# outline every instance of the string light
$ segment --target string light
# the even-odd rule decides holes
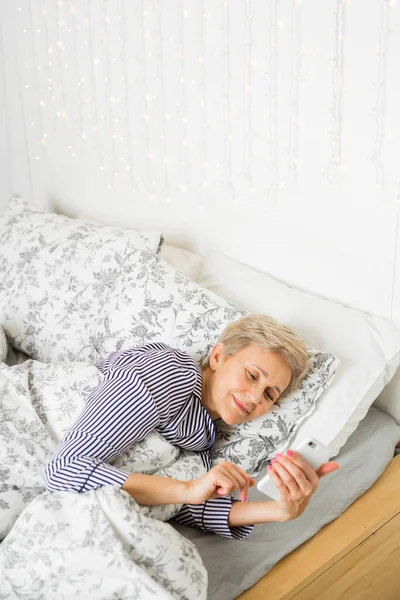
[[[163,177],[164,192],[167,197],[166,202],[170,201],[170,195],[169,174],[167,154],[167,121],[165,93],[165,81],[163,55],[164,46],[163,41],[163,34],[161,17],[162,5],[162,0],[158,0],[157,21],[156,27],[158,34],[158,41],[160,61],[159,64],[159,75],[160,87],[161,109],[162,127],[161,142],[161,166]]]
[[[382,152],[384,137],[384,124],[385,118],[386,96],[385,78],[386,70],[387,39],[390,28],[390,2],[387,0],[381,0],[381,8],[379,38],[377,52],[377,77],[375,82],[372,84],[376,86],[376,98],[375,105],[372,111],[375,115],[375,137],[373,153],[371,159],[375,167],[376,185],[382,185],[384,176],[382,160]]]
[[[62,61],[61,49],[59,44],[57,44],[57,50],[58,70],[60,79],[61,91],[62,103],[63,111],[67,113],[68,111],[67,107],[64,80],[64,73]],[[60,20],[59,16],[60,14],[60,4],[61,3],[57,2],[56,9],[57,33],[58,39],[60,39],[61,34],[59,25],[58,24]],[[47,21],[47,14],[44,19]],[[64,132],[66,131],[66,127],[64,127]],[[48,52],[50,53],[51,48]]]
[[[30,40],[32,53],[30,54],[34,64],[36,64],[36,50],[35,43],[34,28],[32,16],[31,4],[28,2],[28,14],[30,26]],[[39,104],[38,117],[40,136],[44,135],[43,134],[44,128],[42,111]],[[34,74],[33,77],[34,77],[35,93],[38,94],[40,89],[39,80],[37,70],[33,69]],[[45,148],[41,144],[41,152],[37,160],[46,156]]]
[[[336,6],[334,14],[334,40],[333,59],[332,82],[332,98],[330,111],[331,115],[330,143],[331,147],[331,155],[327,169],[325,172],[329,182],[335,185],[339,185],[339,168],[341,164],[341,149],[342,121],[341,110],[343,86],[343,44],[345,28],[345,8],[346,2],[342,0],[336,0]]]
[[[243,170],[245,177],[249,180],[250,189],[253,189],[252,167],[251,162],[253,156],[252,123],[252,105],[250,96],[250,92],[252,88],[252,75],[251,71],[252,55],[252,22],[251,18],[252,4],[252,0],[245,0],[244,37],[245,71],[244,94],[244,136],[243,149],[244,153],[243,162]]]
[[[178,57],[179,61],[180,69],[179,88],[180,92],[181,124],[181,144],[180,153],[181,157],[180,164],[180,174],[179,179],[181,183],[179,189],[184,192],[187,188],[186,182],[187,180],[186,170],[188,165],[186,154],[186,148],[184,143],[184,139],[188,139],[187,114],[186,99],[186,89],[184,69],[184,15],[183,0],[180,0],[179,21],[179,53]]]
[[[133,157],[134,155],[131,134],[131,127],[132,127],[130,115],[131,115],[128,84],[128,75],[127,62],[124,58],[127,56],[126,45],[125,28],[123,24],[126,23],[126,18],[123,0],[119,0],[120,19],[118,19],[120,23],[120,35],[122,43],[122,60],[124,67],[124,76],[125,98],[125,104],[128,139],[128,148],[129,164],[125,168],[126,171],[130,173],[132,191],[135,191],[134,174],[134,168]]]
[[[14,70],[16,74],[18,91],[18,97],[23,124],[24,143],[25,143],[26,160],[28,168],[28,172],[29,188],[31,198],[34,198],[33,179],[32,167],[31,160],[31,153],[29,148],[27,128],[27,122],[25,109],[22,90],[22,73],[19,60],[18,51],[16,44],[16,39],[14,36],[14,50],[15,68]],[[3,49],[3,34],[1,28],[2,40],[2,49]],[[4,56],[4,51],[2,50]]]
[[[144,21],[146,13],[143,4],[143,0],[141,0],[139,13],[140,12],[142,48],[141,73],[142,71],[142,86],[144,97],[144,112],[143,116],[145,132],[145,156],[148,156],[150,152],[150,144],[149,121],[149,111],[150,109],[148,96],[146,92],[147,87],[146,76],[146,42],[149,36],[145,29],[145,23]],[[152,169],[151,162],[148,158],[147,162],[148,178],[152,179]]]
[[[107,186],[108,190],[111,186],[111,183],[109,171],[106,166],[101,139],[99,135],[99,119],[103,120],[106,116],[103,114],[99,115],[98,105],[96,98],[96,91],[97,89],[94,70],[94,65],[99,66],[102,62],[98,57],[93,58],[95,55],[94,51],[92,27],[94,22],[92,18],[91,9],[92,2],[85,2],[87,8],[85,22],[88,29],[88,42],[90,55],[89,57],[91,88],[91,96],[93,103],[93,107],[95,124],[92,128],[92,132],[94,133],[94,144],[96,151],[96,153],[100,160],[100,169],[105,175],[108,181]]]
[[[113,129],[113,100],[107,103],[108,107],[109,117],[109,121],[111,136],[112,165],[111,170],[115,178],[115,173],[117,172],[116,165],[117,162],[116,157],[116,148],[115,137],[113,137],[114,130]],[[111,68],[109,47],[106,50],[106,60],[102,62],[106,65],[106,75],[107,75],[105,83],[107,83],[106,90],[106,96],[110,98],[111,97]],[[107,7],[106,9],[107,0],[103,0],[103,9],[105,28],[105,38],[103,39],[108,39],[109,31],[109,25],[111,21],[107,14]]]
[[[227,174],[226,175],[227,185],[231,193],[232,199],[235,199],[235,190],[232,181],[232,145],[231,122],[230,80],[230,17],[228,0],[224,0],[224,33],[223,37],[224,47],[225,69],[224,78],[224,122],[225,134]]]
[[[92,57],[94,56],[93,38],[91,26],[92,20],[91,18],[90,3],[86,3],[86,15],[85,22],[88,30],[89,60],[89,66],[92,105],[91,111],[92,109],[94,113],[95,126],[92,127],[92,132],[96,134],[94,137],[94,142],[101,164],[104,169],[104,163],[101,148],[97,134],[98,132],[97,126],[99,121],[98,108],[96,100],[96,86],[94,72],[94,65],[98,59]]]
[[[78,89],[78,95],[79,117],[79,125],[80,135],[79,139],[80,143],[80,154],[82,157],[83,151],[83,140],[85,139],[83,136],[83,120],[82,101],[83,97],[80,79],[80,61],[78,56],[77,41],[77,35],[76,10],[72,10],[76,7],[72,7],[71,10],[72,18],[74,26],[73,29],[73,50],[75,61],[75,66],[74,73],[77,78],[76,82],[76,86]]]
[[[9,168],[6,169],[7,174],[9,195],[11,196],[13,187],[12,184],[12,173],[14,172],[13,165],[13,154],[11,150],[10,122],[8,114],[6,98],[5,97],[3,103],[4,117],[3,121],[5,128],[6,156],[10,163]],[[7,88],[6,78],[4,65],[5,65],[4,39],[3,36],[2,24],[0,21],[0,53],[1,85],[1,89],[6,90]]]
[[[269,22],[269,132],[270,152],[271,172],[272,182],[268,190],[268,200],[276,200],[280,190],[279,171],[279,166],[278,157],[279,155],[277,102],[277,53],[276,49],[277,45],[276,36],[276,21],[277,9],[276,0],[270,0],[269,7],[270,7]]]
[[[253,15],[254,2],[246,0],[239,7],[245,17],[240,25],[244,34],[244,73],[233,70],[234,50],[234,4],[226,0],[216,5],[202,0],[196,5],[199,27],[196,51],[187,33],[186,20],[188,16],[184,0],[178,0],[176,22],[163,22],[164,4],[159,0],[152,7],[141,1],[142,11],[138,12],[136,7],[126,16],[135,15],[132,28],[125,18],[124,6],[131,7],[130,3],[118,0],[119,17],[108,0],[98,4],[84,1],[72,7],[68,3],[39,0],[40,20],[30,5],[17,11],[26,18],[24,26],[33,64],[28,81],[24,81],[25,68],[20,51],[22,104],[30,143],[35,135],[35,145],[30,148],[30,159],[33,166],[50,145],[53,122],[69,136],[68,155],[78,157],[90,143],[103,163],[103,170],[113,178],[117,176],[119,165],[125,177],[129,177],[132,190],[161,184],[163,201],[171,202],[171,182],[177,165],[177,181],[180,191],[189,190],[192,126],[189,99],[194,98],[191,68],[198,58],[198,69],[193,69],[199,93],[196,123],[199,140],[197,176],[202,205],[205,196],[216,187],[232,193],[235,205],[236,150],[235,119],[237,74],[245,83],[242,109],[244,137],[243,154],[239,154],[238,173],[245,176],[246,192],[260,190],[260,185],[255,186],[253,180],[263,165],[258,144],[256,111],[260,88],[257,72],[262,60],[254,55],[260,42],[269,65],[269,76],[262,90],[268,85],[269,99],[262,113],[266,113],[262,142],[266,137],[270,145],[267,150],[270,181],[266,187],[271,197],[279,194],[282,167],[278,126],[278,103],[277,40],[279,31],[285,31],[285,24],[278,20],[278,0],[270,0],[263,15],[269,15],[269,35],[259,39],[259,15]],[[330,115],[330,159],[326,173],[331,184],[337,182],[341,161],[344,46],[345,0],[335,0],[332,87]],[[292,59],[288,102],[287,183],[298,187],[299,120],[302,58],[301,43],[301,1],[293,0],[291,7],[291,37]],[[394,5],[394,0],[382,0],[378,48],[375,104],[373,109],[375,139],[371,159],[374,165],[377,185],[383,184],[383,147],[385,128],[386,90],[385,86],[390,7]],[[223,106],[222,122],[224,134],[222,150],[215,147],[213,167],[220,166],[224,181],[209,181],[207,151],[211,139],[208,133],[208,111],[214,99],[212,88],[214,71],[206,74],[206,59],[212,59],[219,31],[210,24],[222,27],[223,58],[217,50],[218,64],[223,70],[222,90],[216,95]],[[177,91],[167,87],[165,45],[177,47],[179,58]],[[134,67],[126,59],[131,31],[142,47],[138,61],[136,44],[133,58],[139,66],[136,97],[129,85]],[[174,133],[178,136],[178,159],[176,166],[168,155],[168,143]],[[160,119],[160,136],[156,139],[151,136],[155,116]],[[137,96],[141,104],[139,116],[131,109]],[[99,115],[103,96],[108,104],[105,115]],[[168,43],[167,25],[173,27],[172,46]],[[81,35],[83,21],[89,25],[85,39]],[[208,48],[205,35],[208,30],[214,35]],[[102,30],[95,38],[98,13]],[[145,163],[144,180],[136,177]],[[116,59],[115,46],[119,42],[121,54]],[[124,73],[117,73],[121,60]],[[123,81],[125,92],[117,93]],[[161,200],[159,190],[152,198]],[[179,111],[175,109],[174,100],[178,100]],[[178,127],[175,121],[176,111],[179,115]],[[108,147],[109,154],[104,159],[104,150]],[[169,127],[171,113],[174,127]],[[142,162],[137,169],[137,155]],[[84,2],[87,20],[81,7]],[[127,122],[126,132],[120,131]],[[168,114],[170,97],[172,108]],[[38,55],[43,48],[43,59]]]
[[[49,39],[47,19],[47,11],[45,7],[45,0],[42,0],[42,16],[44,32],[44,37],[47,56],[46,65],[47,69],[46,69],[48,77],[48,82],[51,83],[51,89],[49,88],[52,94],[51,98],[54,102],[55,99],[52,72],[52,65],[50,57],[53,51],[50,46]],[[53,117],[53,124],[56,124],[57,119]]]
[[[300,0],[293,0],[291,11],[291,34],[292,56],[290,87],[289,98],[289,125],[288,148],[288,186],[293,193],[298,192],[298,170],[297,166],[298,160],[299,134],[299,84],[301,76],[301,65],[303,52],[301,50],[301,21]]]
[[[204,10],[204,0],[200,0],[199,10],[201,14],[197,17],[200,24],[199,39],[199,56],[200,78],[199,100],[200,110],[200,152],[201,152],[199,173],[200,171],[200,186],[201,202],[204,204],[205,190],[208,186],[206,179],[207,157],[207,124],[206,101],[205,72],[205,28],[204,23],[205,19]]]

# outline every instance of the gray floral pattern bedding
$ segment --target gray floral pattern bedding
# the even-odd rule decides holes
[[[13,345],[35,359],[46,362],[88,362],[95,364],[113,351],[127,349],[153,341],[161,341],[189,353],[199,364],[203,361],[225,327],[248,312],[192,282],[149,249],[150,241],[136,232],[93,225],[33,210],[20,198],[15,198],[0,220],[0,321]],[[309,347],[309,370],[300,387],[263,418],[237,428],[230,428],[219,421],[214,460],[232,460],[254,475],[264,461],[288,445],[293,438],[301,422],[313,412],[317,399],[331,382],[339,363],[335,356]]]
[[[126,493],[113,485],[86,494],[60,493],[50,494],[43,489],[44,466],[61,438],[82,410],[87,395],[101,380],[102,375],[94,366],[82,364],[47,364],[29,360],[12,368],[0,362],[0,534],[3,541],[0,547],[0,598],[49,599],[74,596],[86,599],[135,598],[206,598],[207,574],[195,547],[164,521],[171,518],[180,509],[179,505],[141,507]],[[181,479],[196,478],[205,471],[199,455],[177,449],[156,433],[132,447],[116,460],[116,464],[130,472],[154,473]]]
[[[7,357],[8,351],[8,346],[6,336],[4,331],[2,327],[0,325],[0,361],[1,361],[5,362]]]
[[[37,496],[24,511],[0,547],[0,575],[1,583],[0,598],[5,599],[53,600],[57,598],[80,598],[84,600],[108,600],[112,599],[137,600],[206,599],[207,573],[194,545],[174,530],[172,526],[144,515],[133,499],[115,487],[111,486],[83,494],[43,493]]]
[[[192,282],[157,256],[154,240],[133,232],[96,226],[32,210],[22,199],[16,198],[0,219],[0,321],[13,345],[34,359],[10,368],[0,362],[0,532],[4,540],[0,547],[0,578],[5,584],[0,590],[0,598],[47,598],[76,596],[83,598],[206,598],[207,574],[195,548],[164,522],[178,512],[180,506],[139,507],[125,492],[111,486],[83,495],[46,493],[43,487],[43,467],[58,442],[80,412],[88,393],[99,383],[100,372],[93,365],[110,352],[160,340],[190,354],[200,364],[226,326],[247,312]],[[262,420],[230,430],[218,421],[217,442],[211,460],[232,460],[254,475],[262,462],[291,439],[301,421],[314,411],[315,402],[336,373],[337,358],[309,347],[309,370],[300,387]],[[156,433],[117,458],[116,464],[130,472],[156,473],[181,479],[198,477],[204,469],[199,455],[176,450]]]

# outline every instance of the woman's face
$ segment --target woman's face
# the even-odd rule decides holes
[[[250,345],[234,355],[225,359],[223,353],[223,343],[218,343],[213,349],[210,355],[210,367],[212,374],[210,381],[210,405],[216,418],[216,412],[227,424],[234,425],[257,418],[270,410],[274,403],[289,385],[292,373],[290,368],[286,361],[279,353],[261,348],[255,345]]]

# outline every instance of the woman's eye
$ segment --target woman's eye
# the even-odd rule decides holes
[[[256,376],[251,372],[246,369],[247,374],[250,380],[251,379],[253,381],[258,381],[258,377]],[[266,391],[265,390],[265,395],[270,401],[274,402],[274,398],[271,394]]]
[[[247,374],[248,374],[252,381],[256,381],[257,379],[257,378],[254,374],[247,370]]]

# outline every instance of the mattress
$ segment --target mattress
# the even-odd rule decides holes
[[[208,571],[208,600],[232,600],[257,582],[282,558],[314,535],[325,525],[338,517],[379,478],[394,455],[394,447],[400,439],[400,428],[390,416],[371,406],[365,418],[359,425],[335,459],[340,465],[340,469],[322,479],[305,512],[298,519],[284,523],[268,523],[256,526],[250,536],[241,541],[228,540],[172,522],[174,527],[183,535],[195,544]],[[248,499],[255,501],[264,501],[269,499],[253,487],[249,492]]]

